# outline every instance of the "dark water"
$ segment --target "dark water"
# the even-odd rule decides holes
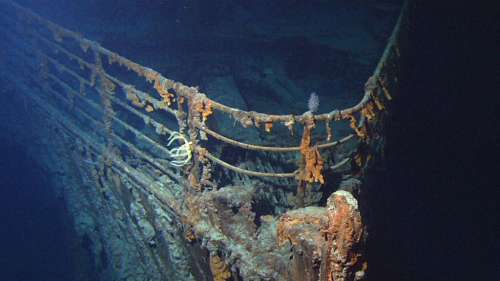
[[[370,193],[373,200],[372,206],[378,211],[375,219],[376,229],[371,245],[372,277],[379,280],[498,280],[500,274],[498,212],[498,197],[493,190],[498,190],[498,163],[495,159],[500,147],[498,130],[497,117],[498,99],[493,98],[492,91],[498,83],[498,71],[494,71],[492,57],[496,48],[492,41],[498,33],[498,21],[483,7],[446,2],[418,1],[417,12],[417,21],[414,27],[414,65],[402,72],[408,82],[403,85],[402,96],[395,101],[395,108],[388,131],[388,172],[379,177],[378,187]]]
[[[0,219],[1,223],[0,232],[0,280],[27,281],[72,280],[75,268],[71,247],[71,235],[70,226],[65,213],[63,200],[55,197],[51,190],[44,171],[40,168],[26,152],[23,147],[15,144],[1,144],[0,149]]]
[[[377,177],[378,189],[369,191],[375,212],[373,224],[374,230],[369,243],[369,267],[372,280],[494,280],[500,266],[497,256],[500,249],[493,241],[499,239],[499,232],[488,228],[498,217],[498,197],[486,187],[499,186],[498,179],[491,181],[490,176],[499,172],[498,160],[492,153],[499,148],[497,114],[493,114],[497,107],[487,85],[489,70],[483,67],[482,61],[498,61],[498,51],[496,57],[487,57],[486,52],[492,46],[480,40],[482,35],[491,30],[498,32],[498,22],[469,7],[434,3],[418,5],[419,17],[415,26],[415,63],[403,72],[407,82],[403,87],[403,95],[395,101],[395,107],[388,133],[388,172]],[[71,245],[71,236],[61,200],[49,191],[47,177],[21,146],[10,143],[0,147],[0,280],[13,281],[48,280],[72,280],[76,273]],[[121,5],[116,1],[108,1],[97,12],[98,17],[113,12],[125,18],[139,14],[138,10],[112,8]],[[50,11],[56,1],[23,1],[35,10]],[[171,4],[166,1],[144,1],[137,9],[156,9]],[[77,23],[62,10],[53,10],[55,15],[72,27],[77,27]],[[91,13],[96,1],[86,1],[80,13]],[[75,1],[67,7],[74,13],[80,10]],[[344,1],[347,6],[360,1]]]

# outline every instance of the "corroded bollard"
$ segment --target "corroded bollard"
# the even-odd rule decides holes
[[[322,271],[323,275],[319,280],[336,281],[342,281],[363,280],[366,268],[366,263],[363,256],[364,246],[364,229],[357,201],[348,191],[337,191],[328,198],[327,204],[329,224],[328,228],[326,232],[327,242],[326,256],[323,256],[322,265],[326,270]]]
[[[310,207],[289,211],[281,217],[278,226],[278,244],[283,245],[290,241],[293,254],[288,272],[283,275],[290,276],[290,280],[297,281],[354,281],[364,280],[366,268],[366,263],[363,255],[364,251],[364,228],[356,199],[348,191],[337,191],[329,197],[326,208]]]

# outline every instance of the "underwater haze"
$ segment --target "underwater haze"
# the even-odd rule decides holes
[[[359,280],[492,280],[458,273],[458,249],[446,242],[461,244],[466,238],[459,228],[448,235],[444,229],[474,215],[458,217],[444,202],[453,196],[440,193],[465,183],[464,152],[449,143],[464,137],[463,129],[441,124],[459,110],[442,104],[439,93],[455,91],[465,79],[448,68],[465,57],[468,45],[453,41],[464,37],[462,18],[440,18],[433,6],[409,0],[411,13],[402,14],[403,0],[59,0],[0,0],[0,187],[0,281],[118,281]],[[401,13],[404,43],[387,47]],[[477,259],[490,270],[499,266],[479,254]],[[370,79],[376,69],[386,68],[382,78]],[[349,210],[336,206],[343,195]],[[431,191],[432,196],[418,197],[421,190]],[[475,243],[462,246],[472,253]],[[331,220],[345,215],[337,225]],[[485,206],[496,204],[485,198]]]

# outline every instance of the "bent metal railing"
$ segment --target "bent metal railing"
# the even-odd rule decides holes
[[[347,165],[365,168],[373,153],[359,147],[379,149],[382,139],[380,131],[387,101],[391,100],[390,90],[396,86],[397,62],[399,55],[398,38],[405,8],[400,16],[381,59],[373,74],[366,83],[363,97],[355,106],[318,115],[308,112],[301,115],[275,115],[237,109],[212,100],[195,87],[191,87],[164,77],[157,71],[140,65],[85,38],[81,35],[61,27],[10,1],[5,0],[0,3],[14,9],[16,14],[4,16],[15,28],[7,33],[7,39],[18,46],[16,52],[26,59],[25,64],[38,74],[37,81],[42,89],[50,95],[55,104],[51,105],[50,112],[58,112],[58,103],[64,104],[69,112],[89,125],[90,129],[101,128],[107,146],[99,151],[112,151],[115,145],[126,147],[161,171],[171,174],[181,174],[196,191],[208,186],[217,186],[211,180],[212,162],[224,168],[247,176],[296,179],[300,186],[310,183],[324,183],[323,173],[325,169],[335,170]],[[300,153],[301,158],[296,169],[288,172],[256,171],[236,166],[223,160],[203,145],[209,137],[241,149],[270,153]],[[300,145],[287,147],[269,146],[246,143],[229,138],[209,127],[207,122],[215,112],[227,114],[244,128],[261,128],[271,134],[274,126],[280,123],[293,133],[295,127],[301,127],[302,133]],[[344,144],[356,142],[351,153],[325,168],[324,151]],[[140,87],[147,88],[147,83],[156,91],[155,95],[125,82],[107,70],[114,67],[128,70],[127,78],[133,73],[144,80]],[[337,140],[332,137],[332,123],[346,119],[350,123],[353,133]],[[153,128],[157,136],[153,136],[129,124],[126,114],[134,116]],[[313,131],[319,122],[325,124],[326,141],[314,142]],[[152,153],[147,152],[125,136],[124,130],[147,144]],[[74,132],[78,126],[66,124],[71,120],[61,113],[59,120]],[[175,122],[167,121],[168,117],[160,116],[158,112],[171,116]],[[113,127],[115,123],[123,129],[118,133]],[[44,102],[45,98],[34,97]],[[166,141],[160,136],[169,136]]]
[[[261,248],[252,246],[266,229],[273,232],[272,221],[277,229],[277,240],[287,240],[287,234],[280,236],[280,226],[303,222],[291,219],[286,210],[319,202],[317,190],[320,184],[331,184],[329,172],[334,172],[346,179],[359,176],[382,157],[384,144],[383,127],[392,93],[397,93],[400,57],[408,49],[406,33],[400,31],[409,25],[407,2],[404,6],[377,67],[365,85],[363,97],[355,106],[322,114],[274,115],[242,110],[224,105],[208,97],[198,89],[164,77],[157,71],[140,65],[77,34],[46,20],[9,0],[0,0],[0,32],[5,40],[0,40],[0,56],[5,56],[2,73],[16,88],[13,93],[19,94],[27,112],[49,120],[35,124],[49,127],[41,129],[40,135],[56,132],[54,147],[62,146],[63,162],[73,166],[67,170],[75,171],[77,189],[94,191],[89,200],[106,201],[113,197],[124,205],[110,203],[114,210],[123,209],[118,221],[128,217],[138,219],[128,209],[130,193],[145,199],[142,203],[149,211],[160,206],[161,212],[151,211],[150,216],[166,216],[165,221],[150,217],[159,241],[166,241],[167,252],[176,253],[178,257],[173,263],[161,254],[150,254],[163,262],[156,263],[162,268],[172,267],[179,277],[174,280],[196,280],[190,274],[197,271],[197,251],[181,250],[187,242],[199,241],[199,247],[210,252],[210,266],[221,257],[234,267],[233,274],[245,273],[241,280],[291,280],[288,274],[295,267],[300,277],[305,269],[302,263],[291,262],[289,250],[282,252],[280,242]],[[295,131],[300,138],[298,145],[270,145],[243,137],[237,140],[227,131],[227,127],[216,128],[217,123],[233,118],[238,129],[248,131],[258,129],[265,136],[279,135],[285,144],[293,144]],[[322,270],[329,273],[336,229],[318,227],[321,239],[313,240],[319,244],[328,237],[328,249],[321,250]],[[224,159],[223,149],[240,152],[237,161]],[[349,133],[341,136],[335,129],[348,122]],[[235,231],[222,227],[229,218]],[[326,194],[340,188],[340,184],[324,190]],[[149,241],[144,232],[138,232],[139,239]],[[231,214],[237,209],[234,219],[225,213],[226,207]],[[242,181],[248,184],[240,188],[234,187]],[[228,186],[213,192],[198,192],[218,188]],[[252,177],[260,182],[247,181],[247,177]],[[283,278],[271,278],[269,274],[276,274]],[[170,269],[163,269],[165,275],[170,275]],[[317,219],[313,216],[305,224]]]

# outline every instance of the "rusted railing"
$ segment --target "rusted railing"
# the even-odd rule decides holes
[[[396,82],[388,80],[396,66],[388,64],[399,54],[398,37],[404,15],[404,8],[382,57],[373,74],[366,83],[362,99],[355,105],[349,108],[332,110],[328,113],[315,115],[310,112],[299,115],[275,115],[237,109],[212,100],[195,87],[191,87],[164,77],[157,71],[140,65],[85,38],[79,34],[61,27],[10,1],[0,1],[4,5],[11,7],[17,12],[8,19],[16,28],[8,33],[9,40],[13,42],[23,41],[23,51],[19,50],[20,56],[26,58],[26,62],[39,77],[38,82],[58,102],[64,103],[76,114],[94,127],[103,128],[108,151],[116,144],[125,145],[161,171],[173,173],[180,169],[192,186],[199,190],[208,185],[214,185],[211,181],[211,162],[237,173],[259,177],[294,178],[301,183],[323,183],[324,159],[325,153],[319,152],[353,141],[369,146],[379,138],[380,121],[383,117],[387,101],[391,99],[390,90]],[[301,162],[295,170],[287,172],[252,171],[226,162],[207,150],[203,143],[208,137],[238,148],[270,153],[301,153]],[[208,127],[207,121],[215,111],[227,114],[245,128],[253,127],[262,128],[270,134],[273,127],[279,124],[293,131],[296,126],[302,127],[303,134],[300,146],[277,147],[246,143],[232,139]],[[156,92],[154,96],[110,74],[106,69],[112,66],[127,69],[150,84]],[[143,141],[156,151],[153,155],[144,152],[113,129],[113,122]],[[370,156],[356,153],[334,162],[328,169],[337,169],[350,163],[363,168]],[[331,124],[343,120],[349,120],[353,133],[333,141]],[[134,116],[153,128],[158,136],[154,137],[128,124],[125,113]],[[325,123],[327,143],[314,142],[312,132],[318,123]],[[175,148],[169,149],[160,136],[169,136],[172,144],[177,144]],[[164,117],[158,117],[158,111],[174,118],[177,124],[165,121]],[[74,103],[86,104],[83,108]],[[116,113],[117,108],[125,114]],[[170,163],[168,170],[163,166]]]
[[[151,251],[140,248],[141,256],[152,255],[158,262],[159,272],[168,279],[172,271],[180,274],[177,280],[198,280],[190,274],[198,272],[205,277],[208,263],[214,276],[218,272],[212,264],[220,265],[239,280],[303,280],[304,276],[326,280],[334,278],[333,272],[350,271],[357,276],[367,270],[362,255],[364,225],[356,200],[356,190],[363,182],[363,173],[383,156],[384,140],[383,127],[393,93],[397,93],[400,56],[408,49],[406,32],[401,32],[408,24],[408,2],[404,7],[377,67],[366,83],[361,101],[349,108],[333,110],[325,114],[277,115],[241,110],[216,102],[198,89],[164,77],[157,71],[140,65],[77,34],[46,20],[9,0],[0,0],[0,27],[3,64],[13,71],[2,71],[15,90],[3,93],[22,95],[21,99],[27,112],[42,119],[38,124],[41,137],[56,133],[54,147],[60,148],[62,153],[52,151],[62,163],[72,166],[66,170],[76,191],[89,192],[90,207],[97,217],[106,212],[101,207],[107,205],[120,224],[130,218],[138,231],[133,231],[135,237],[144,241],[138,244],[161,246]],[[252,136],[235,140],[224,122],[232,118],[239,132],[258,129],[269,139],[277,136],[284,141],[279,144],[256,140]],[[135,196],[144,209],[144,219],[131,210],[130,196]],[[148,237],[138,219],[151,224],[157,238]],[[342,135],[338,131],[347,123],[352,128]],[[210,251],[204,258],[198,248]],[[177,253],[173,260],[168,258],[168,253]],[[296,209],[311,205],[317,207]],[[121,255],[113,261],[122,261]],[[325,182],[326,188],[318,188]],[[106,219],[103,224],[112,223]]]

